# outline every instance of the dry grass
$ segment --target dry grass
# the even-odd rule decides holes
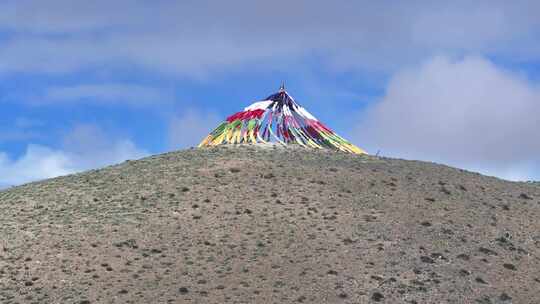
[[[540,187],[533,184],[508,182],[435,164],[315,151],[307,153],[299,149],[241,147],[192,150],[165,154],[85,173],[12,188],[0,194],[0,303],[369,303],[540,303],[540,204]]]

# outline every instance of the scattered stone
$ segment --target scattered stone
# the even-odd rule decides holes
[[[444,186],[440,188],[440,191],[445,194],[447,195],[451,195],[451,191],[447,188]]]
[[[509,263],[505,263],[504,265],[503,263],[503,267],[507,269],[515,271],[516,270],[518,269],[515,266],[515,265]]]
[[[383,281],[384,279],[384,278],[380,276],[373,275],[372,274],[371,279],[378,281]]]
[[[525,193],[521,193],[519,196],[520,199],[531,200],[532,200],[532,197]]]
[[[265,179],[271,179],[275,177],[273,173],[266,173],[268,174],[264,174],[263,177]]]
[[[337,275],[338,274],[337,271],[333,270],[329,270],[327,273],[327,274],[332,275]]]
[[[465,261],[469,261],[470,259],[469,255],[465,254],[462,253],[462,254],[457,255],[456,258],[461,259]]]
[[[450,235],[454,235],[454,234],[453,230],[446,228],[442,228],[441,231],[443,234]]]
[[[421,256],[420,259],[422,262],[432,264],[436,262],[431,258],[427,256]]]
[[[499,296],[499,300],[504,302],[507,301],[511,301],[512,299],[512,297],[511,297],[507,294],[504,292]]]
[[[343,238],[343,243],[347,245],[349,245],[355,243],[355,241],[354,241],[350,238],[345,238],[344,240]]]
[[[494,251],[490,249],[484,247],[480,247],[479,250],[482,253],[486,255],[492,256],[496,256],[498,255],[497,252]]]
[[[447,260],[446,257],[445,257],[440,253],[433,253],[429,256],[431,256],[431,258],[436,259]]]
[[[338,297],[344,299],[348,297],[349,296],[345,293],[343,292],[339,294]]]
[[[128,248],[137,249],[138,247],[135,239],[129,239],[121,242],[113,243],[114,246],[120,248],[126,247]]]
[[[484,297],[478,299],[477,298],[475,302],[479,304],[492,304],[492,303],[491,299],[487,296],[484,296]]]
[[[383,298],[384,300],[384,295],[379,292],[374,292],[371,297],[372,300],[376,302],[380,302]]]
[[[477,283],[483,284],[487,284],[487,283],[484,279],[480,277],[476,277],[475,280]]]

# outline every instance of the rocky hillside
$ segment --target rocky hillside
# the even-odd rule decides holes
[[[21,186],[0,192],[0,303],[412,303],[540,303],[540,187],[530,183],[514,183],[431,163],[316,151],[244,146],[240,147],[181,151],[128,162],[108,168]]]

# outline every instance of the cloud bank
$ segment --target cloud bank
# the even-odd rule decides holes
[[[139,149],[132,141],[125,139],[110,139],[99,127],[92,125],[78,125],[65,138],[63,148],[57,149],[35,144],[29,144],[24,155],[16,159],[9,158],[7,154],[0,152],[0,187],[4,187],[73,173],[121,162],[130,159],[137,159],[149,155],[146,151]]]
[[[357,142],[366,144],[371,151],[381,150],[384,155],[401,156],[407,158],[431,160],[445,163],[511,179],[539,178],[540,146],[538,135],[540,128],[540,89],[520,75],[499,68],[489,61],[480,57],[468,57],[456,60],[445,57],[436,57],[419,66],[398,72],[390,81],[385,96],[362,115],[360,124],[355,133]]]
[[[132,106],[144,106],[167,103],[173,99],[172,94],[168,94],[167,90],[162,88],[157,88],[145,86],[125,84],[81,84],[72,86],[60,86],[48,88],[45,95],[35,99],[34,103],[41,104],[48,104],[83,103],[87,102],[91,103],[112,104],[120,104]]]
[[[400,64],[414,62],[428,55],[443,51],[451,54],[482,53],[504,56],[513,60],[540,59],[540,45],[535,37],[539,34],[540,22],[536,12],[540,11],[540,3],[528,1],[456,1],[433,4],[422,1],[393,2],[387,1],[287,1],[281,0],[265,3],[242,0],[225,1],[111,1],[98,0],[89,2],[60,0],[43,1],[35,0],[7,0],[0,3],[0,30],[8,34],[3,36],[0,52],[0,73],[42,73],[63,74],[95,68],[109,70],[129,68],[133,66],[178,75],[196,76],[207,75],[212,71],[256,64],[282,64],[284,69],[303,56],[317,54],[325,59],[324,63],[333,68],[348,69],[360,67],[372,70],[395,70]]]

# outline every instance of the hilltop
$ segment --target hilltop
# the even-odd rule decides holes
[[[247,146],[195,149],[159,155],[106,168],[11,188],[0,193],[0,303],[418,303],[539,303],[540,297],[540,186],[530,183],[515,183],[432,163],[311,150]]]

